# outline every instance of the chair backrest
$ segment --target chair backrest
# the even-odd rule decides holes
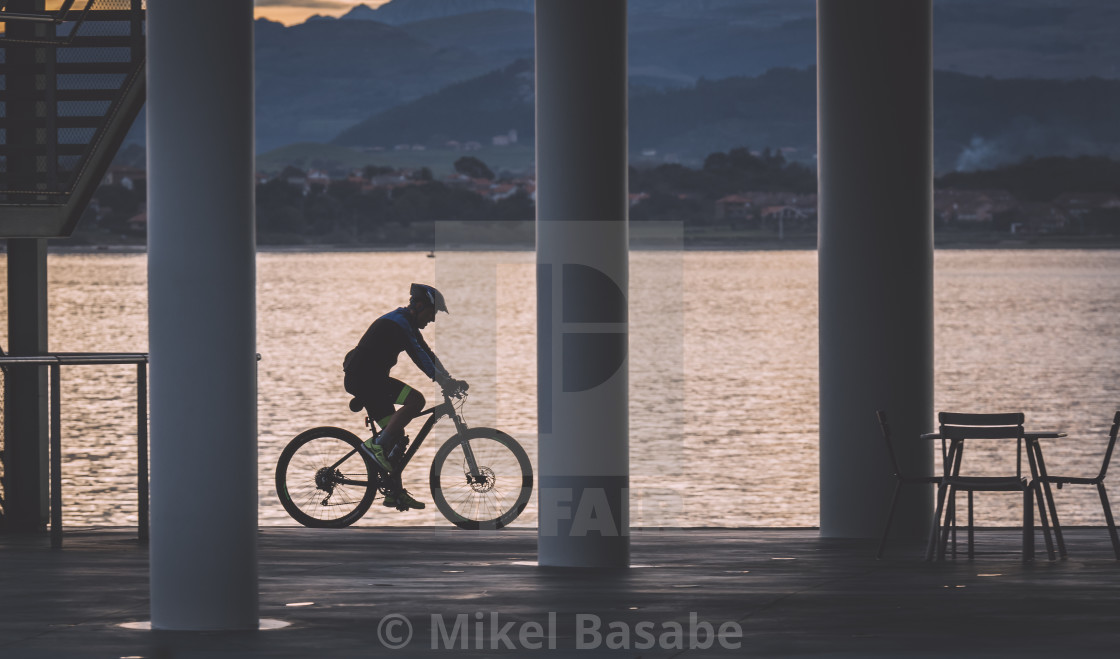
[[[1022,475],[1023,424],[1026,416],[1022,413],[965,413],[939,412],[938,417],[940,425],[939,431],[942,437],[954,440],[963,439],[1016,439],[1016,475]],[[958,451],[957,457],[958,469],[961,455]]]
[[[1120,426],[1120,411],[1117,411],[1114,416],[1109,435],[1109,439],[1098,478],[1103,481],[1105,477],[1110,462]]]
[[[940,412],[938,416],[941,434],[949,438],[964,439],[980,439],[1021,438],[1024,432],[1023,425],[1025,418],[1024,413],[1005,413],[983,414]]]
[[[893,449],[889,425],[887,421],[886,414],[884,410],[878,410],[876,413],[880,426],[882,436],[886,445],[888,455],[890,460],[893,473],[896,478],[903,478]]]

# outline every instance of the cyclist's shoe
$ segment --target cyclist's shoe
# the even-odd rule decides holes
[[[374,439],[370,439],[360,445],[363,452],[366,456],[370,458],[382,469],[387,473],[391,473],[395,470],[386,457],[382,446],[373,443]]]
[[[382,504],[386,507],[396,508],[402,511],[412,509],[424,509],[427,505],[423,502],[418,501],[411,497],[407,490],[402,489],[400,492],[387,494]]]

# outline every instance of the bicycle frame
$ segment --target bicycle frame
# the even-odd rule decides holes
[[[450,417],[455,425],[457,436],[464,436],[468,428],[456,411],[455,406],[450,397],[444,394],[444,402],[422,411],[417,417],[429,415],[419,432],[401,459],[398,471],[403,471],[424,441],[436,423],[444,416]],[[481,481],[483,477],[479,470],[472,450],[468,442],[463,441],[462,445],[467,461],[470,472],[470,477]],[[331,466],[333,470],[358,452],[355,448]],[[357,481],[352,481],[353,484],[362,484]]]

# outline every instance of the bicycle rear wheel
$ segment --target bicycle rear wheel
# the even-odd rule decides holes
[[[533,472],[528,456],[524,450],[513,438],[498,430],[487,428],[476,428],[451,438],[440,447],[433,460],[430,477],[432,497],[437,507],[446,518],[458,527],[471,530],[502,528],[518,517],[528,502],[533,488]],[[468,456],[468,450],[473,457],[478,468],[479,478],[472,477]]]
[[[283,506],[292,518],[307,527],[338,528],[352,524],[364,515],[376,496],[378,484],[376,467],[369,464],[358,448],[361,441],[357,436],[343,429],[332,427],[320,427],[305,431],[291,440],[282,453],[276,467],[276,491]]]

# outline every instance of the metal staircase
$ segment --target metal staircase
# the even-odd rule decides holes
[[[145,7],[143,0],[0,0],[0,150],[0,237],[40,238],[70,236],[144,101]]]

